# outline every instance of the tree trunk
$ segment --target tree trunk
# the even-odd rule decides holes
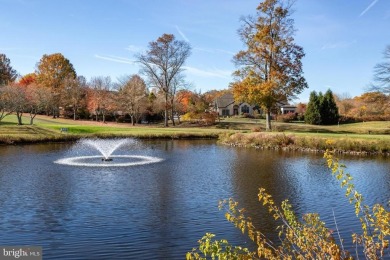
[[[22,125],[23,124],[22,121],[22,114],[24,113],[20,112],[17,112],[16,115],[17,115],[18,125]]]
[[[77,109],[74,108],[73,111],[73,119],[75,122],[76,118],[76,115]]]
[[[168,127],[168,93],[165,93],[165,105],[164,118],[165,116],[164,121],[164,126],[167,127]]]
[[[134,115],[135,114],[130,115],[131,119],[131,123],[133,127],[135,124]]]
[[[271,112],[269,108],[267,108],[266,111],[266,131],[271,131],[272,127],[271,129]]]
[[[175,126],[174,115],[174,110],[172,102],[171,104],[171,108],[172,106],[171,111],[171,117],[172,125]]]
[[[31,111],[30,114],[30,125],[33,125],[33,122],[35,117],[37,113],[35,109],[34,111]]]

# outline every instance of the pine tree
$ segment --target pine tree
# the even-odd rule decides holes
[[[317,125],[321,124],[321,120],[320,107],[321,102],[319,97],[315,91],[312,91],[310,94],[309,102],[305,113],[305,122],[309,124],[312,124]],[[320,92],[321,96],[323,95]]]
[[[332,91],[329,88],[322,98],[320,104],[320,109],[321,121],[323,125],[327,125],[336,124],[338,121],[339,117],[338,108],[335,102]]]

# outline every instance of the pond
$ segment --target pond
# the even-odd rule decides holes
[[[355,221],[353,207],[348,203],[338,183],[327,168],[321,155],[236,148],[219,145],[212,141],[203,140],[191,141],[138,141],[136,145],[122,147],[113,153],[119,155],[124,154],[162,159],[147,164],[122,167],[93,167],[62,165],[53,162],[63,158],[94,154],[93,149],[81,149],[70,143],[9,146],[0,146],[0,245],[31,245],[42,246],[44,259],[183,259],[188,251],[197,246],[197,241],[207,232],[216,233],[218,238],[227,238],[231,243],[252,247],[251,243],[224,218],[224,212],[218,210],[218,200],[233,197],[254,219],[255,226],[274,239],[276,225],[257,200],[258,188],[263,187],[279,202],[288,198],[298,215],[309,212],[318,212],[329,228],[335,229],[334,217],[349,250],[354,251],[349,239],[352,232],[357,231],[359,224]],[[343,161],[354,178],[357,189],[365,196],[367,204],[378,203],[386,204],[390,197],[390,160],[385,158],[357,157],[344,157]]]

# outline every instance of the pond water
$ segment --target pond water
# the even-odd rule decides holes
[[[216,233],[218,238],[227,238],[231,243],[252,247],[251,243],[224,218],[224,212],[218,210],[218,200],[233,197],[252,216],[257,227],[274,239],[276,226],[257,200],[258,189],[263,186],[279,202],[288,198],[298,215],[309,212],[318,212],[329,228],[335,229],[334,215],[348,250],[354,251],[349,240],[351,233],[357,230],[358,224],[354,217],[353,208],[347,201],[335,178],[331,176],[321,155],[234,148],[218,145],[213,141],[198,141],[140,141],[136,146],[119,148],[114,154],[147,156],[163,159],[154,163],[124,167],[86,167],[55,164],[58,159],[94,153],[89,149],[74,149],[74,144],[50,144],[7,146],[0,146],[0,245],[34,245],[43,247],[44,259],[183,259],[188,251],[197,246],[197,241],[207,232]],[[390,160],[385,158],[347,157],[342,160],[348,165],[347,171],[354,177],[357,189],[365,196],[367,205],[376,202],[386,204],[390,197]]]

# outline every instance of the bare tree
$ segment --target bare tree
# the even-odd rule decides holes
[[[171,119],[173,126],[175,126],[175,122],[174,117],[177,116],[180,124],[180,116],[177,112],[176,106],[177,102],[177,95],[176,95],[178,91],[183,90],[189,87],[189,85],[185,82],[183,74],[179,74],[175,76],[172,82],[171,92],[170,92],[169,96],[171,115]]]
[[[370,87],[370,91],[378,91],[382,92],[386,94],[390,94],[390,45],[388,45],[384,51],[384,55],[385,61],[377,64],[374,68],[374,79],[377,84]]]
[[[147,90],[146,85],[143,79],[138,75],[133,75],[131,76],[127,76],[119,79],[120,82],[118,95],[119,103],[119,108],[130,115],[131,119],[132,125],[135,125],[135,123],[139,118],[141,114],[142,107],[146,108],[147,98]]]
[[[168,127],[168,120],[169,98],[172,93],[172,88],[176,77],[183,71],[182,67],[189,56],[191,52],[191,48],[188,42],[176,40],[173,34],[164,34],[155,41],[151,42],[150,41],[148,50],[145,53],[136,55],[137,61],[142,65],[142,73],[147,76],[151,86],[158,88],[165,96],[164,125]]]

